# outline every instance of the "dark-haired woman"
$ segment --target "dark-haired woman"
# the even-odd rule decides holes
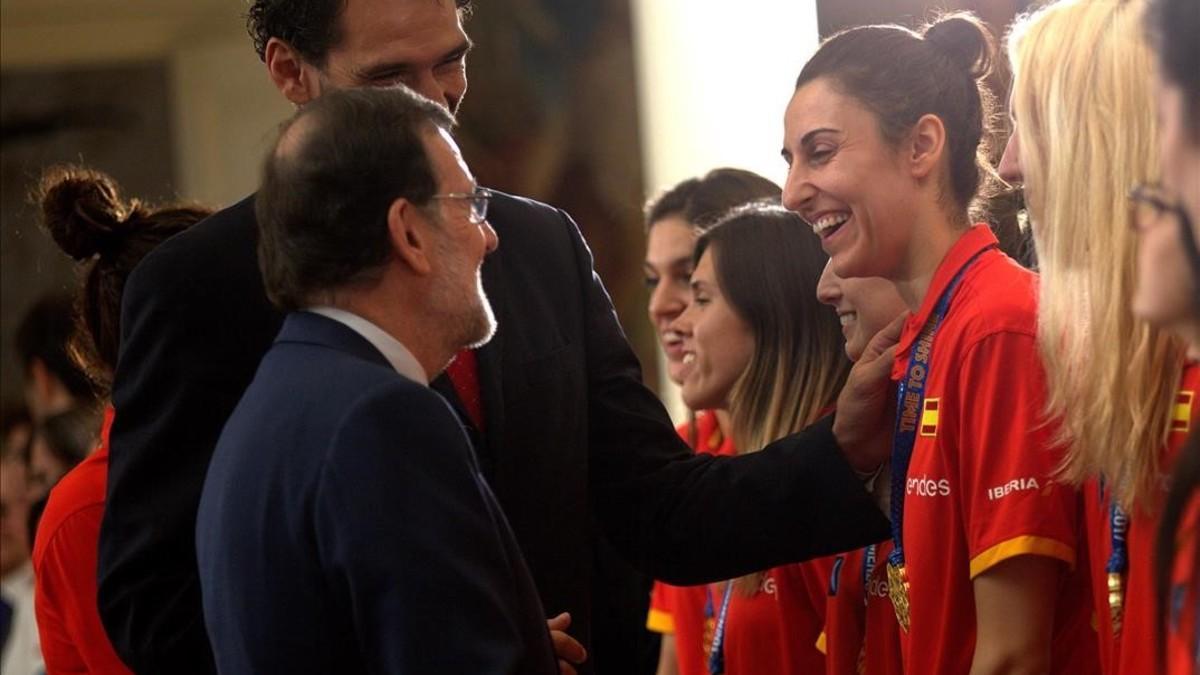
[[[139,261],[158,244],[209,215],[207,210],[189,206],[149,207],[135,201],[125,202],[111,178],[99,172],[73,167],[49,169],[37,189],[44,225],[63,251],[81,264],[84,281],[77,303],[78,321],[73,347],[83,366],[102,390],[108,390],[120,336],[120,303],[125,280]],[[108,453],[108,434],[114,413],[110,404],[106,411],[99,447],[59,481],[52,491],[38,528],[32,556],[36,578],[36,614],[47,673],[129,673],[113,649],[100,622],[96,604],[98,537],[104,507]]]
[[[728,409],[735,446],[742,452],[751,452],[804,427],[830,410],[849,369],[836,316],[818,305],[816,287],[827,257],[796,215],[777,206],[749,205],[732,212],[699,237],[694,255],[693,297],[686,311],[671,325],[684,335],[685,372],[682,385],[684,401],[694,409]],[[804,675],[825,672],[826,662],[818,644],[825,618],[826,590],[832,558],[822,558],[798,564],[783,565],[710,586],[715,620],[705,656],[709,674],[750,675],[765,673]]]
[[[821,239],[836,274],[842,278],[879,276],[892,281],[912,313],[897,345],[893,377],[899,387],[890,496],[894,547],[887,561],[890,594],[901,626],[906,673],[1093,673],[1095,650],[1084,576],[1077,572],[1079,494],[1051,478],[1061,457],[1052,440],[1054,429],[1043,417],[1045,381],[1036,345],[1036,277],[999,251],[987,225],[971,225],[970,210],[988,170],[980,155],[988,132],[989,98],[981,83],[992,63],[992,38],[974,17],[960,14],[943,17],[919,34],[893,25],[855,28],[828,39],[803,69],[785,116],[784,155],[790,166],[783,202],[804,217]]]
[[[1160,156],[1164,194],[1173,204],[1168,204],[1179,237],[1171,243],[1173,249],[1184,254],[1190,273],[1190,311],[1193,321],[1200,317],[1200,251],[1197,247],[1200,223],[1200,39],[1200,4],[1193,0],[1151,0],[1148,15],[1152,40],[1157,56],[1157,105],[1160,124]],[[1194,428],[1175,469],[1163,511],[1156,549],[1156,580],[1160,634],[1166,636],[1166,670],[1169,675],[1195,675],[1200,672],[1200,435]],[[1141,258],[1139,283],[1158,272],[1156,261]],[[1194,338],[1200,334],[1200,326],[1192,326],[1193,349],[1200,349]]]
[[[702,176],[682,181],[648,202],[645,211],[647,243],[644,265],[645,282],[650,293],[648,312],[665,354],[668,379],[681,385],[687,367],[683,362],[684,335],[670,326],[687,307],[692,295],[690,285],[697,229],[709,224],[734,207],[756,200],[779,201],[781,190],[775,183],[752,172],[734,168],[717,168]],[[647,623],[647,629],[662,635],[657,675],[707,675],[708,654],[716,619],[716,603],[709,585],[682,587],[655,581]],[[695,413],[678,431],[695,451],[721,455],[735,454],[727,410],[704,410]]]

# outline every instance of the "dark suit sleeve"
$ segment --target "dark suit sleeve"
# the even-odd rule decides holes
[[[574,223],[562,213],[572,235],[585,294],[585,330],[589,393],[590,482],[598,518],[612,542],[636,565],[657,578],[680,584],[700,583],[855,548],[887,538],[887,522],[848,465],[832,433],[830,420],[823,420],[803,432],[777,442],[760,452],[729,459],[693,454],[677,436],[658,398],[641,383],[640,367],[620,327],[607,292],[593,270],[591,256]]]
[[[471,458],[464,433],[448,407],[431,392],[400,392],[394,384],[366,394],[340,425],[322,470],[315,498],[315,540],[323,568],[327,570],[334,597],[347,598],[364,663],[376,664],[378,673],[524,673],[523,662],[530,652],[544,656],[543,665],[551,664],[543,616],[519,615],[521,581],[512,572],[519,561],[510,560],[500,527]],[[531,623],[539,629],[544,644],[531,647],[522,643]],[[536,598],[526,576],[524,589],[537,607]]]
[[[205,222],[163,244],[143,260],[128,280],[123,295],[121,347],[113,393],[116,414],[112,430],[106,506],[99,543],[98,608],[106,630],[121,658],[138,673],[210,673],[215,671],[202,616],[193,536],[199,495],[217,437],[249,381],[279,324],[262,294],[255,261],[253,220],[236,230],[241,238],[223,236],[212,252]]]

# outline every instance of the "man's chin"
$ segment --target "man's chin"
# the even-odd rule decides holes
[[[481,295],[479,307],[472,325],[471,335],[468,341],[469,349],[477,349],[489,343],[496,333],[497,323],[492,309],[486,297]]]

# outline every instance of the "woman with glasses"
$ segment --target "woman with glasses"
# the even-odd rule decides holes
[[[1145,299],[1134,309],[1151,321],[1163,316],[1174,317],[1174,325],[1188,325],[1180,313],[1188,311],[1191,327],[1184,331],[1193,349],[1199,347],[1197,322],[1200,317],[1200,258],[1195,227],[1200,223],[1200,39],[1200,4],[1192,0],[1152,0],[1147,20],[1156,54],[1156,106],[1161,128],[1159,147],[1163,189],[1155,201],[1145,200],[1150,206],[1148,223],[1158,223],[1155,233],[1148,224],[1143,235],[1143,250],[1139,260],[1139,296]],[[1163,506],[1155,554],[1158,631],[1168,675],[1194,675],[1200,672],[1200,478],[1200,434],[1192,433],[1172,476],[1170,491]],[[1178,275],[1178,268],[1154,255],[1155,251],[1177,261],[1181,254],[1190,266],[1188,277],[1173,284],[1168,276],[1163,293],[1141,292],[1168,274]],[[1180,235],[1155,245],[1144,240],[1159,237],[1172,230]],[[1181,303],[1176,286],[1183,286],[1189,290],[1189,303]],[[1158,304],[1168,300],[1166,309]]]
[[[1129,186],[1158,176],[1157,127],[1150,105],[1151,53],[1142,32],[1143,1],[1061,0],[1017,21],[1008,44],[1014,75],[1012,102],[1015,130],[1001,164],[1002,177],[1023,183],[1040,266],[1039,345],[1047,371],[1048,403],[1044,414],[1062,419],[1060,439],[1068,448],[1061,475],[1083,488],[1092,594],[1103,672],[1128,675],[1157,672],[1154,644],[1152,549],[1163,500],[1163,480],[1194,418],[1200,422],[1196,393],[1200,388],[1200,370],[1186,362],[1184,342],[1137,309],[1147,288],[1135,288],[1138,245],[1135,211],[1128,198]],[[1149,190],[1134,193],[1144,206],[1159,202]],[[1175,292],[1187,293],[1177,278]]]

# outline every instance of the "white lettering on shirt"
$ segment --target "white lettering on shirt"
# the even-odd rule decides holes
[[[927,476],[908,478],[906,488],[906,494],[924,497],[949,496],[951,491],[949,480],[944,478],[935,480]]]
[[[1002,485],[991,488],[987,491],[989,500],[998,500],[1014,492],[1031,490],[1035,490],[1040,488],[1039,484],[1036,479],[1032,477],[1013,479]]]

